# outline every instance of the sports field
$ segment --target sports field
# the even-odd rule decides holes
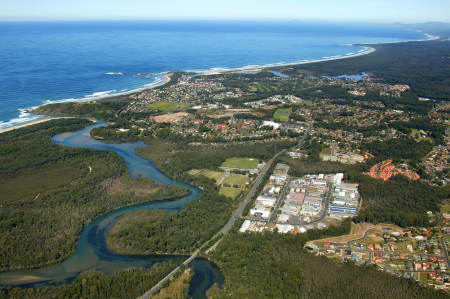
[[[283,109],[279,109],[275,112],[274,117],[273,115],[274,120],[283,121],[289,121],[289,117],[292,112],[292,108],[285,108]]]
[[[245,187],[248,180],[247,176],[243,175],[236,174],[232,174],[225,178],[225,179],[223,183],[232,186],[238,186],[241,188]]]
[[[222,165],[222,167],[232,168],[243,169],[253,169],[257,168],[259,161],[258,159],[248,158],[228,158]]]
[[[188,105],[181,103],[172,102],[160,101],[162,102],[157,102],[149,105],[147,106],[148,108],[153,110],[168,111],[173,111],[175,110],[184,108],[188,106]]]
[[[234,199],[241,193],[241,190],[237,188],[227,187],[222,187],[219,192],[219,193],[223,195],[231,198]]]

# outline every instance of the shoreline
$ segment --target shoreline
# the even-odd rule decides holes
[[[339,60],[357,57],[371,54],[377,51],[375,48],[370,46],[363,46],[368,49],[361,52],[354,53],[350,55],[343,55],[334,57],[332,56],[324,58],[311,60],[306,60],[295,62],[283,64],[275,64],[264,66],[257,66],[249,68],[250,67],[244,67],[232,69],[208,71],[204,72],[198,72],[198,75],[202,76],[206,76],[224,74],[228,73],[251,72],[258,72],[270,69],[287,67],[292,66],[308,64],[324,62]],[[358,44],[352,44],[348,46],[358,46]]]
[[[3,129],[0,129],[0,134],[4,133],[18,129],[38,124],[58,119],[65,119],[76,118],[78,117],[66,116],[58,116],[56,117],[47,117],[37,120],[35,120],[18,125],[11,127]],[[98,122],[97,121],[96,119],[89,117],[79,117],[82,118],[87,119],[94,123]]]
[[[3,133],[4,133],[18,129],[34,125],[46,122],[52,120],[56,119],[69,118],[73,118],[71,117],[46,117],[48,118],[38,119],[40,120],[35,120],[18,125],[3,129],[0,129],[0,134]]]
[[[437,36],[424,32],[419,32],[429,39],[417,40],[412,40],[389,42],[384,42],[368,44],[346,44],[350,47],[365,47],[364,51],[357,52],[350,55],[342,55],[326,57],[312,60],[302,60],[290,63],[276,63],[259,66],[246,66],[228,69],[221,69],[201,71],[189,70],[181,71],[187,73],[191,72],[199,76],[205,76],[225,74],[244,72],[258,72],[266,70],[277,69],[292,66],[340,60],[368,55],[376,52],[375,45],[414,42],[423,42],[439,40],[441,36]],[[167,84],[171,81],[175,71],[168,71],[161,82],[159,82],[151,86],[144,86],[141,88],[113,95],[108,95],[92,99],[66,100],[56,101],[31,108],[34,109],[49,104],[57,103],[72,102],[109,101],[141,92],[161,87]],[[27,122],[0,130],[0,134],[6,132],[36,124],[48,121],[52,119],[65,118],[63,117],[52,117],[48,118]],[[45,115],[34,114],[36,115],[45,117]],[[26,110],[31,113],[32,113],[32,110]]]
[[[91,99],[87,99],[83,100],[84,99],[69,101],[63,101],[59,102],[57,101],[50,103],[41,105],[33,108],[27,111],[33,115],[32,111],[37,108],[44,106],[44,105],[60,103],[79,102],[81,103],[95,101],[104,101],[131,95],[137,93],[147,90],[149,90],[160,87],[166,84],[170,83],[174,72],[169,72],[166,76],[165,74],[163,81],[159,82],[154,85],[150,87],[143,88],[120,94],[98,98]],[[64,116],[52,117],[41,114],[33,114],[38,116],[42,116],[43,118],[37,120],[33,120],[9,127],[8,128],[0,129],[0,134],[22,128],[45,122],[56,119],[71,118],[75,117]],[[95,122],[95,119],[89,118],[90,120]]]

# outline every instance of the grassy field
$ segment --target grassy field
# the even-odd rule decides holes
[[[181,103],[170,102],[166,102],[162,101],[163,102],[158,102],[151,104],[147,106],[150,109],[164,111],[172,111],[182,109],[188,106],[188,105]]]
[[[216,184],[222,178],[223,174],[222,172],[218,172],[209,170],[203,170],[201,173],[201,175],[205,176],[216,181]]]
[[[223,183],[232,186],[238,186],[241,188],[245,187],[248,180],[247,176],[243,175],[236,174],[232,174],[225,178],[225,179]]]
[[[420,141],[427,140],[432,142],[432,139],[428,137],[424,137],[420,132],[419,130],[415,129],[411,129],[411,131],[410,136],[420,142]]]
[[[222,167],[232,168],[243,169],[255,169],[259,163],[258,159],[244,158],[228,158],[222,165]]]
[[[200,170],[194,169],[187,172],[191,175],[197,176],[201,175],[214,180],[215,180],[218,184],[221,179],[224,173],[215,171],[204,169],[206,170]]]
[[[289,117],[292,112],[292,108],[282,108],[284,109],[279,109],[275,112],[274,117],[273,115],[274,120],[283,121],[289,121]]]
[[[241,190],[237,188],[227,187],[222,187],[219,192],[220,194],[228,197],[234,199],[241,193]]]

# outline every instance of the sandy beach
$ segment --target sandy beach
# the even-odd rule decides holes
[[[3,129],[0,129],[0,134],[3,133],[17,129],[33,125],[46,122],[54,119],[69,118],[67,117],[51,117],[43,119],[42,119],[25,123],[15,126]]]
[[[264,66],[260,66],[253,68],[240,68],[225,70],[217,70],[199,73],[205,76],[211,75],[215,75],[227,73],[246,72],[259,72],[267,69],[280,68],[289,66],[300,65],[315,63],[321,62],[338,60],[352,58],[369,54],[373,53],[377,50],[372,47],[363,45],[367,48],[367,50],[349,55],[344,55],[342,56],[325,58],[313,60],[308,60],[290,63],[275,65]],[[355,46],[354,44],[350,46]]]
[[[119,95],[96,99],[89,99],[85,101],[76,101],[79,102],[87,102],[94,101],[103,100],[103,101],[130,95],[144,90],[148,90],[162,86],[170,82],[173,74],[172,72],[171,72],[164,76],[164,80],[150,87],[141,89],[141,90]],[[3,129],[0,129],[0,134],[3,133],[11,131],[17,129],[30,126],[37,124],[46,122],[54,119],[71,118],[73,117],[66,117],[60,116],[62,117],[49,117],[42,119],[25,123],[11,127]],[[96,120],[92,118],[88,118],[91,122],[96,122]]]

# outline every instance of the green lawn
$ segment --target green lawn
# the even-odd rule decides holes
[[[194,169],[187,172],[188,174],[196,176],[201,176],[199,175],[215,180],[217,184],[218,183],[222,177],[224,173],[205,169],[204,170],[200,170]]]
[[[259,163],[258,159],[246,158],[228,158],[222,165],[222,167],[234,168],[241,169],[255,169]]]
[[[201,175],[205,176],[216,181],[216,183],[222,178],[223,174],[222,172],[218,172],[209,170],[203,170],[201,173]]]
[[[248,180],[247,176],[243,175],[236,174],[232,174],[225,178],[225,179],[223,183],[226,184],[228,184],[232,186],[238,186],[241,188],[245,187]]]
[[[279,109],[275,112],[274,117],[273,115],[274,120],[283,121],[288,121],[289,119],[289,117],[292,112],[292,108],[282,108],[284,109]]]
[[[222,187],[219,192],[220,194],[228,197],[234,199],[241,193],[241,190],[236,188],[228,187]]]
[[[148,105],[147,107],[150,109],[158,110],[163,111],[173,111],[179,109],[181,109],[187,107],[187,105],[182,103],[169,102],[161,101],[163,102],[158,102]]]

